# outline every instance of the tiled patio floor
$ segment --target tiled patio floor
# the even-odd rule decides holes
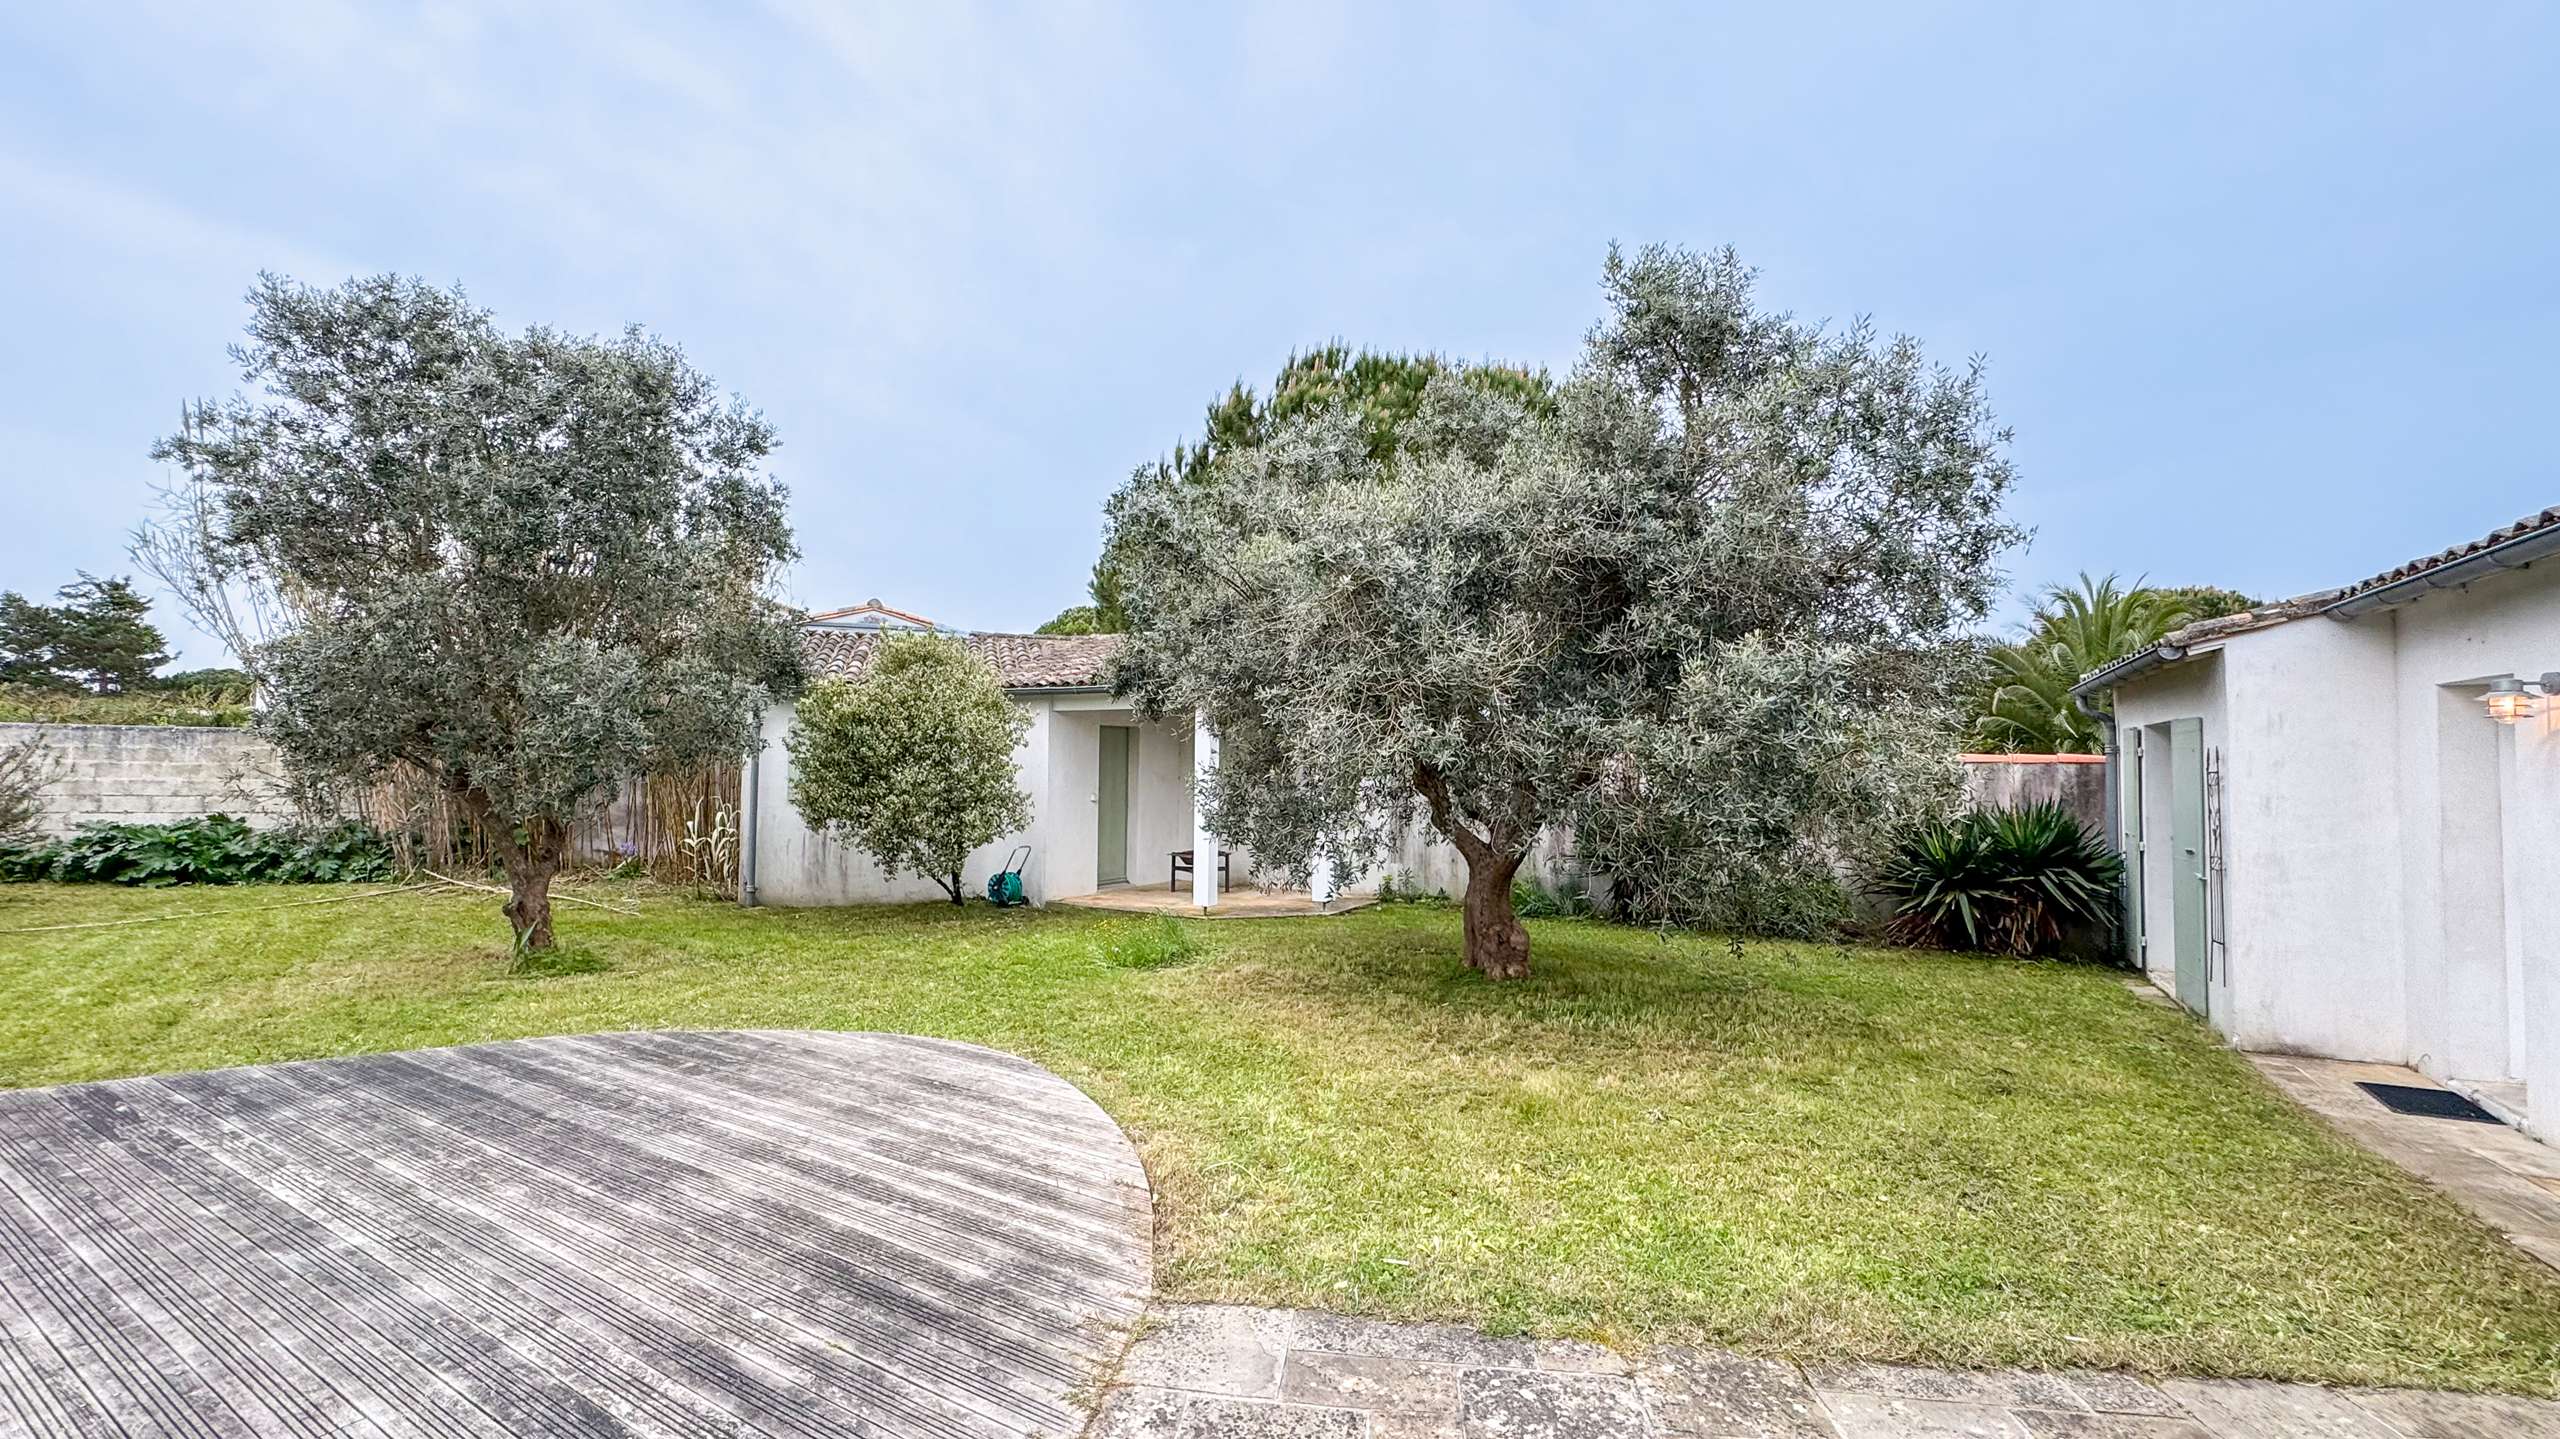
[[[1219,903],[1204,914],[1193,902],[1188,884],[1173,890],[1162,884],[1116,886],[1088,895],[1056,898],[1052,903],[1083,908],[1218,919],[1339,915],[1376,904],[1374,894],[1342,894],[1324,906],[1306,891],[1265,891],[1250,887],[1222,892]]]
[[[2403,1115],[2388,1109],[2356,1086],[2360,1081],[2428,1088],[2447,1088],[2415,1070],[2400,1066],[2252,1053],[2250,1060],[2289,1096],[2324,1117],[2352,1139],[2433,1184],[2527,1252],[2560,1269],[2560,1152],[2505,1125]]]

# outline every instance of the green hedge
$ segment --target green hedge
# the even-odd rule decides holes
[[[239,818],[217,814],[170,824],[92,824],[65,838],[0,849],[0,880],[116,884],[155,887],[186,884],[316,883],[389,879],[398,873],[389,837],[358,820],[324,826],[255,831]]]
[[[18,685],[0,685],[0,721],[53,724],[161,725],[234,728],[250,726],[255,716],[245,688],[206,686],[105,695]]]

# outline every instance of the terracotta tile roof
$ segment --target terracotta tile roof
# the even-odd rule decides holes
[[[1109,665],[1121,642],[1118,635],[1056,636],[970,633],[957,636],[965,649],[990,663],[1007,689],[1026,690],[1093,687],[1106,684]],[[811,678],[857,674],[867,665],[881,638],[880,632],[810,628],[801,632],[802,656]]]
[[[2554,506],[2524,517],[2485,536],[2437,553],[2415,559],[2393,569],[2350,585],[2337,592],[2335,597],[2342,599],[2409,578],[2490,548],[2560,524],[2560,506]]]
[[[2493,547],[2560,525],[2560,506],[2554,506],[2463,544],[2419,558],[2347,586],[2260,604],[2246,611],[2193,623],[2164,635],[2163,644],[2187,646],[2233,634],[2274,625],[2318,613],[2361,594],[2419,576]]]
[[[2349,585],[2258,605],[2249,610],[2189,624],[2166,634],[2156,646],[2128,654],[2084,675],[2073,688],[2074,695],[2104,690],[2120,679],[2177,658],[2196,645],[2326,612],[2352,617],[2359,609],[2391,600],[2368,601],[2362,606],[2348,604],[2359,596],[2428,574],[2432,571],[2544,531],[2560,530],[2560,506],[2551,506],[2471,541],[2411,561]]]

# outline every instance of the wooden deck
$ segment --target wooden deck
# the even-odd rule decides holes
[[[157,1436],[776,1435],[984,1436],[1077,1433],[1093,1383],[1125,1345],[1151,1284],[1149,1193],[1134,1151],[1110,1119],[1072,1087],[1025,1061],[973,1047],[899,1036],[713,1031],[546,1039],[0,1093],[0,1434]]]

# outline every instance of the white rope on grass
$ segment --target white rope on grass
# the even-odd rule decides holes
[[[637,905],[626,908],[586,899],[575,895],[553,892],[549,898],[583,905],[626,917],[637,917],[641,912]],[[447,884],[492,894],[511,895],[511,891],[504,888],[465,880],[431,871],[426,871]]]
[[[25,934],[121,927],[180,919],[250,914],[308,906],[342,903],[445,888],[452,882],[440,878],[434,882],[417,884],[362,893],[239,908],[195,910],[111,920],[0,929],[0,934]]]

